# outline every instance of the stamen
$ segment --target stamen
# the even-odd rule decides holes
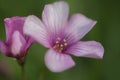
[[[62,39],[59,37],[57,37],[57,40],[60,41]]]
[[[56,44],[57,48],[59,48],[61,46],[58,44]]]
[[[64,49],[67,45],[67,40],[66,39],[62,39],[62,42],[60,37],[57,37],[56,41],[53,47],[54,50],[60,53],[62,53]]]
[[[57,51],[61,53],[62,51],[63,50],[59,50]]]
[[[63,46],[62,48],[58,48],[60,49],[57,51],[61,53],[63,50]]]
[[[66,42],[66,39],[63,39],[64,42]]]
[[[54,44],[53,49],[56,49],[56,45],[55,46]]]
[[[60,43],[58,42],[60,41],[56,41],[56,44]]]
[[[61,44],[60,47],[63,47],[63,44]]]
[[[67,46],[67,43],[64,43],[64,46]]]

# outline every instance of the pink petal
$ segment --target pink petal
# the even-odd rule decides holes
[[[98,42],[94,41],[89,41],[85,42],[79,42],[76,44],[75,44],[67,50],[67,53],[70,53],[76,56],[81,57],[85,57],[98,58],[103,58],[104,50],[103,46]]]
[[[68,35],[66,35],[68,38],[68,42],[73,41],[78,41],[86,35],[92,28],[96,23],[96,21],[94,21],[88,18],[81,14],[76,14],[72,16],[68,24],[68,27],[70,28],[66,29],[66,34]]]
[[[23,26],[25,19],[25,17],[21,17],[15,16],[17,17],[8,18],[4,19],[6,31],[7,42],[11,42],[11,37],[14,31],[18,30],[20,33],[23,33]]]
[[[40,19],[39,19],[35,16],[33,15],[31,15],[27,17],[25,22],[23,30],[25,34],[29,35],[30,36],[40,43],[46,47],[50,47],[50,46],[47,36],[48,35],[43,24]]]
[[[48,29],[52,32],[52,33],[57,35],[59,32],[60,30],[61,32],[61,28],[62,30],[67,22],[69,10],[69,7],[67,3],[63,1],[59,1],[61,2],[57,2],[52,4],[45,5],[45,7],[43,11],[42,17],[43,21]]]
[[[7,48],[6,44],[2,41],[0,39],[0,51],[5,54],[7,53]]]
[[[24,47],[23,48],[24,53],[26,51],[28,50],[26,49],[29,49],[31,45],[35,42],[33,38],[32,40],[31,36],[27,41]]]
[[[53,72],[61,72],[74,66],[75,64],[71,57],[68,55],[62,53],[58,53],[55,51],[51,49],[50,49],[45,56],[45,62],[47,67]]]
[[[21,49],[24,45],[26,42],[24,38],[20,33],[19,31],[15,31],[13,34],[12,38],[11,51],[13,54],[14,56],[15,54],[15,56],[20,54],[21,53]]]

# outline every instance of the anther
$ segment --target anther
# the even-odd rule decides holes
[[[67,43],[64,43],[64,46],[67,46]]]
[[[67,45],[67,40],[66,39],[62,39],[62,42],[61,39],[62,38],[58,37],[56,39],[55,46],[54,44],[53,49],[61,53],[62,53],[64,49],[68,44]]]
[[[60,41],[62,39],[59,37],[57,37],[57,40]]]
[[[66,39],[63,39],[64,42],[66,42]]]
[[[58,42],[60,41],[56,41],[56,44],[60,43]]]
[[[63,48],[63,44],[61,44],[60,47]]]

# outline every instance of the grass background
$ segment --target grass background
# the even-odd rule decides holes
[[[74,14],[75,13],[81,13],[85,15],[90,18],[97,20],[98,22],[95,26],[82,40],[86,41],[89,40],[94,40],[98,41],[102,43],[105,49],[104,59],[100,60],[87,58],[83,58],[73,57],[76,63],[76,66],[66,71],[59,73],[54,73],[49,71],[46,67],[44,63],[44,56],[47,49],[37,43],[33,44],[28,53],[26,62],[25,67],[26,80],[120,80],[120,30],[120,0],[64,0],[67,1],[70,7],[70,15]],[[43,8],[45,4],[52,3],[60,0],[0,0],[0,38],[5,41],[5,29],[3,20],[7,17],[18,16],[25,16],[33,14],[39,17],[41,17],[41,15]],[[21,80],[21,70],[17,63],[16,63],[15,59],[6,57],[1,54],[0,55],[0,80]]]

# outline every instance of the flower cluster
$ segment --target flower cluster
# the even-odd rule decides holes
[[[0,48],[1,52],[8,56],[14,57],[18,59],[25,57],[27,50],[34,41],[34,40],[39,43],[43,45],[44,47],[49,48],[45,56],[45,63],[46,65],[51,71],[56,72],[60,72],[75,66],[75,62],[73,60],[70,55],[73,55],[79,57],[101,58],[103,57],[104,49],[102,45],[98,42],[94,41],[80,41],[93,27],[96,23],[96,21],[90,19],[81,14],[75,14],[69,19],[68,20],[69,12],[69,7],[67,3],[63,1],[59,1],[61,2],[56,2],[52,4],[46,4],[42,13],[42,19],[40,19],[37,17],[33,15],[30,15],[26,17],[20,17],[6,18],[5,20],[6,34],[7,38],[6,42],[4,42],[0,41]]]

